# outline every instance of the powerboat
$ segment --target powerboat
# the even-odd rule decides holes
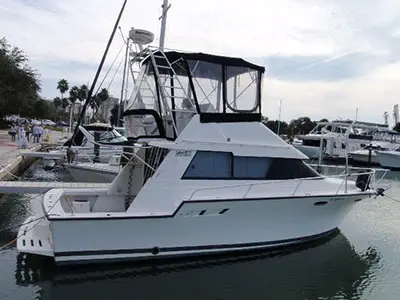
[[[301,151],[311,159],[315,159],[319,158],[336,160],[345,159],[347,155],[346,151],[356,151],[362,149],[371,143],[374,133],[381,128],[387,128],[387,125],[357,121],[334,121],[330,122],[318,122],[315,128],[312,129],[308,134],[302,135],[298,135],[298,139],[302,140],[302,144],[293,144],[295,148]]]
[[[389,130],[379,130],[373,135],[373,139],[370,144],[366,146],[362,149],[349,152],[349,156],[353,162],[360,164],[380,165],[376,151],[386,152],[387,151],[396,151],[400,146],[400,141],[399,139],[400,135],[397,131]]]
[[[52,189],[43,196],[42,205],[44,218],[35,221],[35,216],[30,216],[18,231],[17,250],[21,253],[52,257],[57,264],[69,264],[206,255],[289,246],[325,237],[337,229],[341,221],[357,202],[375,195],[373,170],[329,176],[321,175],[304,162],[308,157],[284,141],[261,123],[261,90],[264,68],[239,58],[180,51],[164,51],[156,47],[148,46],[132,57],[141,67],[129,105],[123,114],[129,143],[123,151],[131,153],[123,167],[108,188],[88,189]]]
[[[391,170],[400,170],[400,147],[396,148],[398,149],[393,150],[389,150],[385,151],[375,150],[378,162],[384,168]]]
[[[77,134],[64,141],[59,141],[59,143],[54,150],[50,150],[46,152],[22,151],[21,150],[20,155],[26,157],[37,157],[39,158],[55,160],[67,163],[76,162],[98,162],[107,163],[112,155],[121,155],[123,147],[127,141],[127,138],[118,133],[111,125],[103,123],[91,123],[93,124],[80,125],[77,131]],[[72,157],[68,157],[68,152],[72,153]]]

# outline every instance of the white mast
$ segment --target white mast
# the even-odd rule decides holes
[[[158,19],[161,19],[161,29],[160,36],[159,47],[163,52],[164,48],[165,38],[166,26],[167,12],[169,9],[171,5],[168,5],[168,0],[163,0],[162,9],[162,14],[160,18]]]

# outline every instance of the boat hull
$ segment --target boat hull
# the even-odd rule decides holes
[[[379,164],[384,168],[386,168],[392,170],[400,170],[400,152],[390,151],[376,151]]]
[[[93,263],[110,261],[161,258],[212,254],[273,248],[303,243],[323,237],[337,228],[354,203],[366,197],[365,193],[348,195],[281,198],[236,200],[183,202],[173,215],[152,217],[127,217],[80,218],[78,214],[68,218],[49,217],[51,229],[51,244],[53,248],[55,263],[60,264]]]
[[[357,163],[363,164],[367,164],[370,163],[374,165],[379,165],[379,162],[377,156],[373,151],[371,154],[371,159],[369,162],[369,155],[368,153],[364,153],[352,152],[353,153],[349,153],[351,157],[351,161],[352,160]]]

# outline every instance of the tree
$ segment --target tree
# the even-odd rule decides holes
[[[265,123],[264,124],[271,130],[275,133],[278,133],[278,126],[279,128],[279,134],[288,134],[289,132],[289,125],[284,121],[274,120],[270,120]]]
[[[69,106],[70,103],[69,102],[67,98],[63,98],[62,100],[62,104],[61,105],[63,109],[64,109]]]
[[[71,108],[72,110],[72,114],[74,114],[75,108],[75,104],[76,102],[79,98],[79,88],[77,86],[73,86],[69,91],[69,100],[72,104]]]
[[[81,102],[85,101],[89,92],[88,86],[84,84],[85,85],[81,85],[78,90],[77,97],[80,102]]]
[[[111,109],[111,113],[110,120],[111,125],[116,126],[117,126],[118,122],[118,116],[119,104],[117,104]]]
[[[397,124],[393,127],[393,131],[394,130],[398,132],[400,132],[400,123],[396,123]]]
[[[397,126],[397,123],[399,123],[399,106],[397,103],[395,106],[394,104],[393,111],[393,116],[394,122]]]
[[[68,91],[69,89],[69,84],[67,80],[65,79],[60,79],[57,83],[57,88],[60,92],[61,96],[61,99],[63,99],[64,93]]]
[[[28,58],[22,50],[16,47],[11,47],[5,38],[1,38],[0,41],[0,120],[3,120],[3,117],[8,114],[15,114],[26,115],[32,112],[34,104],[38,99],[38,93],[40,90],[40,85],[39,76],[36,70],[33,70],[28,64]]]
[[[385,111],[383,115],[384,120],[384,124],[387,125],[388,125],[388,121],[389,115],[387,111]]]
[[[306,116],[296,119],[292,120],[289,125],[291,135],[302,134],[306,134],[312,130],[316,125],[316,122],[311,120],[309,117],[304,117]]]
[[[53,100],[53,102],[56,108],[58,108],[62,106],[63,102],[63,100],[61,98],[57,97],[56,96]]]

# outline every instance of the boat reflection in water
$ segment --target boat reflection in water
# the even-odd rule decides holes
[[[199,260],[182,260],[166,263],[160,261],[143,263],[94,266],[85,266],[70,268],[57,268],[51,263],[47,264],[37,257],[18,258],[16,280],[19,286],[33,285],[38,287],[37,299],[69,299],[78,294],[80,299],[133,299],[285,299],[315,299],[336,297],[334,299],[358,299],[368,285],[380,260],[379,254],[371,247],[363,253],[356,253],[346,238],[337,232],[326,240],[275,253],[253,253],[248,255],[217,257]]]

